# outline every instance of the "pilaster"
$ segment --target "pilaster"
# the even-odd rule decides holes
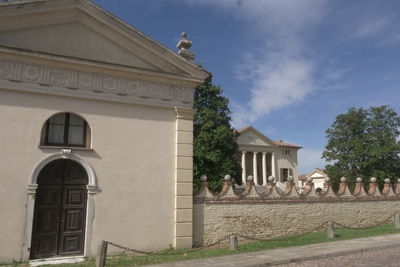
[[[191,248],[193,241],[193,119],[195,111],[192,109],[179,108],[175,107],[176,117],[176,142],[175,165],[175,201],[174,224],[174,247],[178,249],[183,248]]]
[[[26,205],[27,218],[25,228],[25,238],[23,246],[21,260],[25,261],[29,260],[32,234],[33,222],[34,210],[36,193],[38,186],[38,184],[28,184],[27,187],[27,207]]]

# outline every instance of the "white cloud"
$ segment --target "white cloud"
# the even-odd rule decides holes
[[[284,106],[288,106],[297,101],[301,101],[307,94],[313,90],[313,81],[311,77],[313,68],[313,63],[307,60],[301,59],[293,59],[289,58],[282,60],[276,60],[271,64],[270,62],[266,63],[265,62],[256,64],[257,70],[256,69],[257,76],[253,82],[253,86],[251,90],[251,95],[252,95],[250,103],[251,110],[257,117],[268,113],[272,110]]]
[[[288,106],[304,99],[306,95],[315,90],[314,72],[315,64],[314,60],[306,55],[308,51],[306,38],[308,32],[315,27],[325,14],[325,6],[327,1],[323,0],[254,0],[248,1],[226,0],[185,0],[192,4],[206,4],[229,12],[250,25],[254,31],[254,46],[243,52],[242,62],[239,63],[235,73],[237,79],[248,82],[251,96],[249,103],[234,103],[233,108],[233,126],[237,128],[250,124],[273,110]]]
[[[304,149],[304,148],[299,150],[298,155],[299,163],[299,174],[306,173],[307,173],[315,168],[323,168],[327,164],[325,160],[321,158],[323,150],[311,149]]]
[[[365,18],[358,26],[355,30],[353,34],[353,37],[358,38],[365,38],[374,36],[378,34],[380,34],[388,28],[392,24],[390,18],[386,17],[381,17],[383,18],[376,18],[371,20],[371,18]]]
[[[323,76],[325,81],[328,82],[334,82],[339,80],[346,76],[352,71],[354,70],[354,67],[340,68],[330,68],[328,67],[325,72]]]
[[[398,27],[398,15],[394,9],[387,8],[387,6],[378,4],[377,2],[371,2],[367,3],[361,3],[361,6],[357,5],[351,6],[345,20],[340,22],[342,25],[346,25],[348,27],[342,27],[347,34],[347,39],[351,40],[361,40],[370,39],[371,42],[387,45],[397,45],[400,41],[400,31]]]

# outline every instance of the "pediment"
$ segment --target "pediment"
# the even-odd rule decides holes
[[[275,147],[276,145],[273,141],[252,127],[248,127],[243,130],[239,131],[239,135],[237,138],[237,143],[240,145],[264,146],[266,146]]]
[[[35,3],[23,3],[0,6],[0,46],[16,48],[48,54],[111,64],[126,66],[138,69],[142,69],[156,73],[164,73],[191,78],[195,80],[203,80],[209,75],[195,65],[146,36],[89,1],[85,0],[60,0],[56,1],[39,1]],[[17,5],[25,5],[19,9]]]
[[[314,178],[322,178],[326,177],[326,174],[316,169],[312,171],[311,172],[308,176]]]
[[[77,58],[122,65],[158,71],[163,71],[162,68],[152,63],[126,48],[94,31],[87,26],[80,22],[68,22],[61,24],[44,26],[26,29],[18,29],[6,32],[0,32],[0,45],[10,47],[14,47],[51,54]]]
[[[324,178],[325,176],[326,175],[322,175],[322,174],[318,172],[314,172],[311,176],[310,174],[310,177],[315,178]]]

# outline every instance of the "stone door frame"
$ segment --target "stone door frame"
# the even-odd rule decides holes
[[[27,187],[26,223],[25,228],[24,240],[21,261],[28,261],[30,258],[30,253],[32,237],[33,223],[34,212],[36,191],[38,186],[37,182],[38,176],[43,167],[54,160],[61,159],[69,159],[77,162],[84,168],[88,175],[87,196],[87,200],[85,230],[84,252],[84,256],[91,256],[92,227],[94,216],[94,209],[95,205],[94,198],[97,192],[97,179],[93,168],[85,161],[75,154],[72,154],[70,149],[62,149],[62,152],[53,154],[47,157],[40,162],[34,170],[31,177],[31,183]]]

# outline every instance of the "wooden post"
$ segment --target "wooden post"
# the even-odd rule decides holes
[[[333,222],[327,222],[327,237],[331,239],[331,238],[335,238],[334,222],[333,224]]]
[[[98,247],[98,251],[96,261],[96,267],[105,267],[106,259],[107,249],[107,245],[108,245],[106,241],[101,241],[100,245]]]
[[[400,214],[395,214],[394,217],[394,224],[396,229],[400,229]]]
[[[237,235],[230,235],[230,250],[233,251],[237,251],[238,249],[238,242]]]

